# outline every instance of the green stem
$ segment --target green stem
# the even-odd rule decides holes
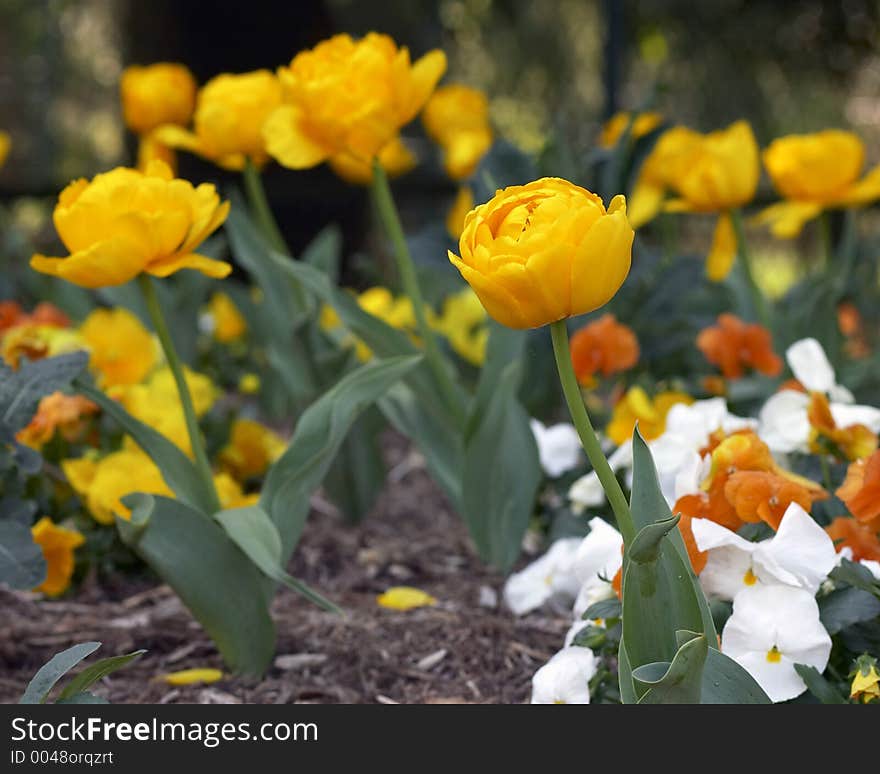
[[[261,173],[248,157],[243,170],[243,181],[252,212],[264,235],[273,249],[289,256],[289,250],[271,210],[262,181]]]
[[[825,271],[830,272],[831,268],[834,264],[834,250],[832,230],[831,214],[827,209],[820,214],[820,225],[822,236],[825,264]]]
[[[141,274],[138,279],[152,321],[176,384],[183,410],[189,438],[198,471],[204,480],[208,491],[213,494],[215,511],[220,511],[220,504],[214,483],[212,470],[207,455],[190,392],[185,377],[184,369],[171,337],[154,284],[149,276]]]
[[[732,209],[729,213],[736,237],[737,243],[737,251],[739,256],[741,269],[745,278],[754,309],[753,310],[761,324],[770,329],[769,311],[764,297],[754,278],[751,259],[745,234],[741,213],[739,209]]]
[[[425,311],[425,304],[418,281],[414,265],[385,172],[377,159],[373,165],[372,187],[379,216],[392,245],[398,273],[405,293],[412,301],[418,332],[424,346],[426,359],[446,403],[458,421],[464,422],[464,413],[458,393],[447,366],[439,349],[434,333],[428,323]]]
[[[565,319],[551,324],[551,335],[556,363],[563,391],[573,423],[579,435],[583,447],[601,483],[616,519],[618,527],[627,546],[635,536],[635,529],[629,505],[618,481],[604,454],[584,404],[571,359],[568,333]]]

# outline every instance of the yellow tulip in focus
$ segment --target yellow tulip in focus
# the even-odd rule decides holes
[[[0,130],[0,167],[2,167],[8,155],[11,145],[11,141],[8,133]]]
[[[125,122],[129,129],[138,135],[145,135],[165,124],[188,125],[195,107],[197,85],[196,80],[188,68],[181,64],[171,63],[157,63],[147,66],[130,66],[123,71],[120,82],[120,94]]]
[[[159,128],[154,135],[159,141],[171,147],[192,152],[210,160],[225,169],[242,170],[248,158],[258,168],[268,160],[262,129],[267,116],[279,106],[281,98],[281,87],[276,77],[268,69],[241,74],[222,74],[208,81],[198,93],[192,131],[170,124]]]
[[[452,206],[447,214],[445,223],[447,231],[452,238],[457,241],[460,237],[464,227],[464,222],[467,215],[474,207],[474,202],[473,193],[470,187],[466,186],[461,186],[458,191]]]
[[[446,68],[446,56],[438,49],[411,63],[408,48],[398,46],[388,35],[370,33],[357,41],[347,34],[340,34],[296,55],[288,67],[279,68],[278,75],[284,90],[283,104],[270,115],[263,128],[267,151],[283,165],[295,169],[310,168],[345,153],[368,165],[421,110]]]
[[[49,596],[58,596],[69,587],[75,566],[74,551],[86,541],[83,535],[77,531],[58,526],[48,517],[42,517],[32,528],[32,535],[35,543],[40,546],[47,565],[47,575],[43,583],[33,590],[42,592]]]
[[[230,203],[221,203],[214,186],[206,183],[194,188],[187,180],[174,179],[168,166],[155,160],[145,172],[121,167],[97,176],[90,182],[82,178],[70,184],[60,195],[53,217],[59,236],[71,253],[66,259],[35,255],[31,260],[31,267],[40,272],[56,276],[83,287],[94,288],[124,284],[144,272],[161,278],[183,269],[194,269],[214,278],[224,278],[233,268],[227,263],[211,259],[194,252],[203,241],[225,221]]]
[[[210,319],[211,333],[216,340],[222,343],[227,343],[241,338],[247,332],[247,325],[244,318],[229,296],[222,292],[215,292],[208,302],[208,315]]]
[[[633,231],[626,217],[626,204],[623,195],[615,196],[606,210],[600,197],[563,179],[544,178],[522,186],[514,186],[498,191],[492,199],[468,213],[459,244],[461,257],[449,252],[449,258],[474,290],[491,317],[510,328],[535,328],[569,317],[593,311],[608,302],[621,286],[630,269]]]
[[[414,168],[417,162],[417,158],[401,139],[398,135],[381,149],[378,155],[378,159],[386,174],[391,178],[400,176]],[[372,178],[372,168],[369,163],[349,154],[342,153],[332,157],[329,161],[330,166],[339,177],[350,183],[360,185],[369,185]]]
[[[237,419],[232,425],[229,442],[220,453],[219,460],[221,465],[240,481],[263,474],[268,468],[286,450],[286,443],[282,438],[268,428],[255,421],[246,419]]]
[[[860,179],[865,160],[865,149],[861,139],[852,133],[840,130],[827,130],[811,134],[785,136],[774,140],[763,153],[763,162],[776,188],[785,200],[764,209],[755,220],[769,225],[774,235],[780,238],[794,238],[801,232],[803,225],[826,209],[864,205],[880,199],[880,165],[876,166]]]
[[[152,335],[134,314],[123,308],[100,308],[91,312],[78,331],[90,352],[90,367],[100,374],[100,384],[103,388],[135,384],[143,380],[152,370],[158,359],[157,345]]]
[[[458,84],[452,84],[437,89],[428,101],[422,114],[422,121],[427,133],[444,150],[444,166],[448,175],[456,181],[470,177],[493,142],[493,134],[489,119],[489,104],[486,95],[482,91]]]
[[[622,111],[615,114],[603,125],[598,144],[603,148],[607,149],[616,146],[626,129],[630,125],[630,136],[632,140],[637,140],[653,131],[661,125],[663,121],[662,116],[655,112],[647,112],[636,114],[634,118],[630,112]]]
[[[606,429],[606,433],[610,439],[619,445],[627,441],[632,437],[633,429],[637,421],[643,438],[650,441],[659,437],[665,430],[666,416],[673,405],[680,403],[689,404],[693,403],[693,398],[685,393],[673,391],[661,392],[652,400],[641,387],[636,386],[629,389],[620,401],[615,405],[610,422]]]

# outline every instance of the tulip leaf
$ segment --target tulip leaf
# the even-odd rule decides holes
[[[353,423],[365,409],[390,390],[396,382],[418,367],[422,359],[421,354],[372,361],[345,376],[305,411],[299,419],[288,448],[269,470],[259,503],[274,523],[281,537],[281,565],[286,564],[297,543],[310,509],[310,496],[324,478]]]
[[[192,461],[182,450],[164,436],[131,415],[117,402],[81,378],[73,382],[77,390],[98,405],[123,428],[155,463],[167,485],[181,501],[207,514],[212,513],[214,496]]]
[[[65,705],[77,704],[82,705],[88,704],[95,705],[102,705],[109,704],[109,701],[90,692],[86,691],[75,694],[67,698],[57,700],[54,704]]]
[[[662,541],[670,531],[676,527],[681,517],[677,515],[667,519],[663,519],[648,525],[641,529],[633,540],[628,551],[630,560],[640,564],[652,564],[658,560]]]
[[[638,702],[638,697],[636,694],[635,687],[628,655],[626,649],[624,640],[621,638],[620,644],[618,650],[618,676],[620,696],[622,704],[634,704]]]
[[[466,438],[462,479],[462,513],[481,558],[501,570],[508,572],[519,554],[523,535],[527,528],[542,477],[537,447],[529,422],[529,417],[517,399],[522,365],[514,360],[504,368],[494,386],[492,397],[482,414],[471,417],[468,423],[472,429]]]
[[[19,701],[20,704],[41,704],[45,702],[49,693],[57,682],[71,669],[92,653],[102,646],[100,642],[85,642],[73,646],[57,654],[48,662],[40,668],[29,683],[23,695]]]
[[[73,699],[78,696],[91,695],[85,693],[91,686],[110,674],[126,666],[144,654],[146,650],[140,649],[127,654],[105,658],[91,664],[68,682],[58,696],[58,703],[74,703]]]
[[[771,702],[764,691],[747,670],[731,658],[713,647],[712,641],[707,641],[709,648],[703,675],[701,704],[770,704]]]
[[[9,519],[2,519],[0,523],[0,584],[4,584],[13,589],[28,590],[39,586],[46,578],[47,564],[41,547],[35,543],[30,527],[25,524]]]
[[[679,647],[671,663],[663,664],[660,676],[654,674],[657,664],[651,664],[640,667],[633,671],[633,679],[640,694],[639,704],[699,704],[701,699],[704,668],[708,653],[708,646],[705,636],[699,633],[678,631],[676,637]]]
[[[211,517],[179,501],[164,497],[133,493],[123,499],[132,510],[130,521],[117,518],[117,527],[121,537],[178,595],[213,640],[230,668],[239,673],[261,675],[270,663],[275,648],[275,632],[268,608],[270,590],[259,570]]]
[[[821,622],[831,636],[850,626],[880,617],[880,599],[862,588],[848,587],[835,590],[820,600],[819,605]]]
[[[281,538],[275,525],[263,509],[257,505],[226,510],[216,514],[214,518],[218,521],[232,541],[236,544],[267,577],[290,588],[318,606],[330,612],[341,613],[340,608],[312,589],[306,584],[291,576],[281,567]]]
[[[804,664],[795,664],[794,668],[797,673],[805,683],[809,692],[823,704],[848,704],[847,699],[828,681],[823,676],[815,667]]]
[[[305,248],[300,256],[302,261],[318,269],[335,282],[339,272],[342,247],[342,234],[337,224],[331,224],[320,231]]]

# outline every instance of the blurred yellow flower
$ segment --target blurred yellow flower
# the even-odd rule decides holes
[[[60,595],[69,587],[75,566],[74,551],[86,541],[83,535],[77,531],[56,525],[49,517],[42,517],[32,528],[32,533],[35,543],[40,546],[47,564],[47,575],[43,583],[34,589],[50,596]]]
[[[381,149],[378,155],[379,162],[389,177],[396,177],[404,174],[414,168],[417,162],[417,158],[404,143],[398,135]],[[369,163],[352,155],[343,153],[332,157],[329,161],[330,166],[337,175],[348,182],[360,185],[369,185],[372,179],[372,168]]]
[[[212,294],[208,304],[208,315],[211,322],[211,331],[214,338],[221,343],[227,343],[241,338],[247,331],[246,321],[230,297],[222,291]]]
[[[261,387],[261,381],[258,375],[254,373],[244,373],[240,379],[238,385],[238,390],[243,394],[250,395],[257,394]]]
[[[281,87],[276,77],[269,70],[259,70],[242,74],[221,74],[207,82],[198,93],[192,131],[170,124],[158,128],[154,137],[170,147],[190,151],[210,160],[225,169],[242,170],[247,158],[259,168],[268,160],[262,129],[267,116],[280,105]]]
[[[447,231],[453,239],[457,241],[460,237],[464,227],[464,222],[467,215],[474,207],[474,202],[473,193],[470,187],[464,185],[459,188],[452,206],[448,212],[446,218],[446,227]]]
[[[0,167],[2,167],[8,155],[11,145],[11,140],[9,134],[4,131],[0,131]]]
[[[91,312],[79,328],[79,332],[90,353],[90,367],[99,373],[99,384],[104,388],[135,384],[142,381],[153,369],[158,359],[158,351],[155,339],[135,315],[126,309],[120,308],[98,308]]]
[[[663,118],[659,113],[653,112],[637,113],[634,118],[630,112],[622,111],[612,116],[603,126],[598,143],[603,148],[611,148],[616,145],[631,122],[630,134],[631,140],[637,140],[653,131],[662,124]]]
[[[219,457],[219,464],[240,481],[263,474],[268,468],[286,450],[286,442],[270,429],[255,421],[246,419],[237,419],[232,425],[229,442],[221,451]]]
[[[867,655],[863,655],[858,659],[856,671],[851,684],[851,698],[859,700],[866,704],[880,699],[880,671],[878,671],[876,659]]]
[[[263,128],[268,152],[284,166],[296,169],[309,168],[344,153],[368,165],[395,137],[401,128],[412,120],[424,105],[446,68],[446,58],[442,51],[434,50],[412,64],[407,47],[399,48],[389,36],[372,32],[357,40],[346,34],[340,34],[296,55],[289,66],[277,70],[284,92],[283,104],[270,115]]]
[[[99,407],[81,395],[67,395],[61,392],[55,392],[41,399],[36,413],[27,426],[17,433],[16,440],[32,448],[39,449],[59,432],[66,441],[73,442],[80,435],[85,423],[85,417],[97,413]]]
[[[259,492],[249,494],[245,494],[241,486],[233,477],[226,473],[220,472],[213,477],[214,484],[222,508],[226,509],[241,508],[257,504],[259,500],[260,496]]]
[[[405,586],[391,587],[376,598],[377,605],[390,609],[404,611],[426,606],[432,606],[437,603],[437,599],[420,589]]]
[[[650,441],[662,435],[665,430],[666,416],[673,405],[680,403],[690,404],[694,402],[693,398],[685,393],[674,391],[659,392],[652,400],[641,387],[636,386],[630,388],[614,408],[611,420],[606,429],[606,435],[619,446],[630,439],[637,420],[642,437]]]
[[[177,159],[176,152],[172,149],[160,142],[152,134],[142,136],[139,141],[137,153],[137,169],[145,171],[149,168],[151,162],[156,161],[160,161],[168,166],[171,171],[176,174],[177,168]]]
[[[629,272],[633,233],[626,216],[626,204],[623,196],[615,196],[606,210],[600,197],[563,179],[544,178],[522,186],[513,186],[498,191],[492,199],[469,213],[459,242],[461,257],[449,252],[449,258],[476,293],[489,314],[498,322],[512,328],[534,328],[599,308],[614,296]]]
[[[24,323],[7,330],[0,341],[0,357],[13,368],[17,370],[21,358],[25,357],[29,360],[36,360],[81,350],[86,346],[80,336],[74,331],[50,324]]]
[[[169,496],[173,496],[155,464],[140,448],[133,445],[99,459],[88,456],[80,458],[63,460],[60,466],[72,487],[82,499],[92,517],[101,524],[113,524],[115,514],[124,519],[130,519],[130,510],[120,501],[125,495],[135,492]]]
[[[479,367],[484,361],[489,332],[487,324],[487,314],[478,297],[470,287],[466,286],[459,292],[447,297],[444,302],[441,316],[431,321],[432,327],[446,337],[454,351],[466,361]]]
[[[489,105],[487,97],[482,91],[458,84],[452,84],[437,89],[428,101],[422,114],[422,121],[428,135],[443,149],[445,170],[452,179],[461,180],[471,176],[482,158],[492,145],[493,135],[489,118]]]
[[[195,105],[197,86],[196,80],[188,68],[181,64],[163,62],[145,66],[129,66],[123,71],[120,82],[120,94],[125,122],[129,129],[139,135],[148,134],[163,124],[187,125],[191,119]]]
[[[182,269],[194,269],[214,278],[226,277],[233,268],[227,263],[211,259],[194,252],[204,239],[223,223],[228,213],[229,203],[221,203],[214,185],[202,184],[195,188],[187,181],[175,178],[166,164],[154,160],[146,172],[121,167],[96,176],[91,182],[80,178],[62,191],[54,213],[54,223],[63,243],[72,252],[67,258],[52,258],[37,254],[31,260],[32,268],[90,289],[123,284],[143,272],[162,278]]]
[[[223,679],[224,675],[221,670],[212,668],[194,668],[160,675],[156,679],[169,685],[174,686],[183,686],[197,684],[209,684],[217,682]]]
[[[774,140],[762,154],[763,162],[777,190],[785,200],[764,209],[756,218],[756,222],[769,225],[774,235],[780,238],[794,238],[801,232],[803,225],[826,209],[867,204],[880,198],[880,165],[876,166],[860,179],[865,157],[864,143],[853,133],[840,130],[826,130],[817,133],[785,136]]]

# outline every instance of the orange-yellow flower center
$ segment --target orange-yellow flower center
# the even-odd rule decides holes
[[[766,653],[766,658],[769,663],[778,663],[781,661],[782,655],[775,645]]]

